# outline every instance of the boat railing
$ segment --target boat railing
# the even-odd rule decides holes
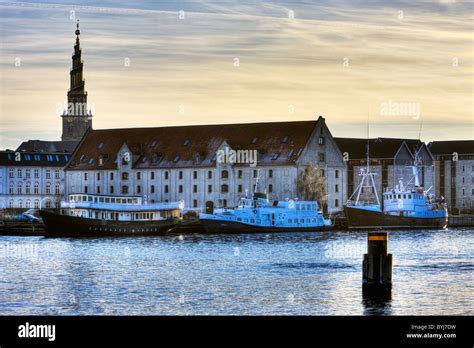
[[[88,209],[118,210],[163,210],[180,209],[180,202],[161,203],[134,204],[120,203],[112,203],[90,202],[82,202],[84,201],[75,202],[61,201],[61,208],[66,209],[73,209],[77,208]]]

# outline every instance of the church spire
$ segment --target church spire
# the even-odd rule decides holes
[[[85,82],[83,78],[83,70],[82,51],[80,47],[80,38],[79,19],[76,25],[75,35],[76,33],[76,40],[72,57],[72,67],[70,71],[70,88],[67,94],[68,98],[68,106],[62,116],[63,120],[63,129],[62,140],[71,140],[76,141],[80,140],[87,129],[92,126],[92,115],[87,106],[87,93],[85,90]]]

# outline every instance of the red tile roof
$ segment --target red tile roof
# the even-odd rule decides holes
[[[167,168],[190,167],[207,167],[216,165],[212,158],[225,140],[233,150],[257,150],[260,154],[259,165],[275,165],[294,164],[310,137],[317,121],[298,121],[296,122],[283,122],[194,126],[185,126],[150,128],[138,128],[91,130],[87,133],[76,150],[66,170],[84,170],[117,169],[116,157],[123,144],[127,144],[133,154],[133,168]],[[99,165],[99,156],[104,158],[103,165]],[[174,161],[179,155],[179,160]]]

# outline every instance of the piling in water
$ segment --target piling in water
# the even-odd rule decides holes
[[[392,254],[388,254],[388,236],[387,232],[368,233],[368,253],[364,254],[363,265],[363,297],[384,296],[391,296],[392,280]]]

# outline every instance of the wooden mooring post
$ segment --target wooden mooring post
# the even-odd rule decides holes
[[[384,296],[391,296],[392,280],[392,254],[388,254],[388,236],[387,232],[377,232],[375,233],[368,233],[368,250],[367,254],[364,254],[363,265],[363,297]]]

